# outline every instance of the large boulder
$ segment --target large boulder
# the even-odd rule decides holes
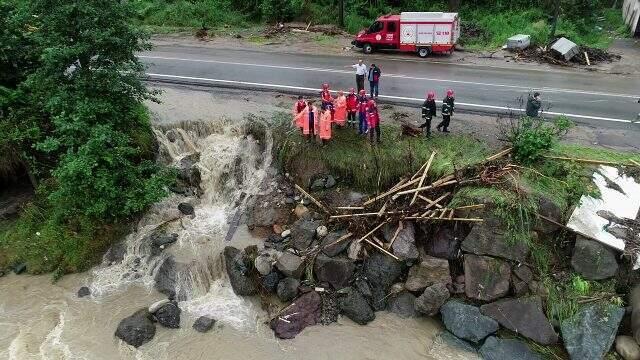
[[[155,323],[151,320],[151,314],[145,309],[141,309],[132,315],[120,321],[114,336],[137,348],[155,337],[156,329]]]
[[[529,251],[529,247],[523,242],[513,242],[506,234],[505,230],[498,219],[491,217],[483,222],[474,226],[471,231],[462,243],[462,251],[478,255],[487,255],[522,262],[526,261]]]
[[[300,285],[300,281],[297,279],[288,277],[281,280],[280,281],[277,286],[277,295],[279,299],[283,302],[287,302],[292,300],[296,297],[298,293],[298,289]]]
[[[552,345],[558,342],[558,337],[549,321],[543,312],[542,307],[541,297],[535,296],[528,298],[505,299],[489,304],[484,305],[480,307],[482,314],[490,317],[497,321],[502,326],[543,345]]]
[[[243,296],[250,296],[258,293],[258,288],[250,276],[250,264],[246,263],[241,250],[227,245],[223,251],[226,270],[233,290],[236,295]]]
[[[261,280],[262,287],[269,293],[274,293],[277,291],[277,287],[279,282],[281,278],[280,273],[276,271],[274,271],[262,277]]]
[[[420,312],[428,316],[436,316],[443,304],[450,298],[450,292],[444,283],[437,283],[426,288],[422,294],[415,300],[415,309]]]
[[[435,284],[447,284],[451,283],[451,278],[449,264],[448,260],[428,256],[424,256],[422,262],[410,268],[407,277],[405,284],[406,289],[413,292],[421,292],[426,288]]]
[[[300,279],[303,274],[305,269],[305,265],[304,260],[300,257],[290,252],[283,252],[278,258],[276,264],[276,268],[286,276],[295,278]]]
[[[247,226],[251,229],[257,227],[271,227],[275,224],[284,224],[288,223],[290,215],[290,209],[285,206],[281,206],[278,199],[274,198],[272,194],[265,194],[263,195],[258,195],[248,204],[246,212],[246,220]]]
[[[483,359],[488,360],[542,360],[541,356],[534,352],[522,341],[515,339],[502,339],[491,336],[485,340],[484,345],[478,350]]]
[[[177,266],[177,265],[173,257],[167,257],[162,263],[156,272],[154,279],[154,288],[161,293],[172,299],[176,297]]]
[[[280,314],[271,320],[270,325],[276,337],[283,339],[289,339],[293,338],[305,328],[316,324],[320,320],[321,298],[319,294],[314,291],[310,291],[301,296],[288,306],[281,311]]]
[[[392,246],[393,254],[400,258],[402,261],[414,261],[418,259],[419,255],[418,248],[416,247],[415,230],[414,224],[412,222],[404,221],[394,226],[386,225],[384,229],[384,236],[386,241],[389,242],[393,241]],[[395,236],[395,240],[393,240],[394,236]]]
[[[575,271],[582,275],[585,278],[589,280],[603,280],[614,276],[618,269],[618,265],[615,251],[596,241],[588,239],[578,235],[575,244],[571,260],[571,264]]]
[[[470,341],[474,343],[478,343],[498,330],[499,326],[497,322],[489,317],[482,315],[479,308],[471,305],[465,304],[457,300],[450,300],[441,307],[440,311],[442,315],[442,319],[446,329],[458,337]]]
[[[621,335],[615,338],[615,348],[617,353],[625,360],[640,360],[640,347],[633,337]]]
[[[214,325],[216,321],[215,319],[210,318],[206,316],[201,316],[196,320],[192,326],[194,330],[201,333],[205,333],[209,331]]]
[[[322,254],[321,254],[316,257],[314,265],[314,272],[319,282],[327,282],[336,289],[340,289],[348,286],[352,279],[356,268],[355,263],[351,260],[347,258],[337,257],[332,258]]]
[[[162,251],[172,244],[176,242],[178,238],[178,234],[174,233],[168,234],[161,232],[157,232],[151,234],[148,239],[150,248],[151,255],[155,256],[159,255]]]
[[[613,305],[604,305],[592,304],[581,309],[572,317],[563,321],[561,325],[561,331],[565,347],[572,360],[602,360],[613,344],[618,327],[625,312],[624,308],[620,308]]]
[[[419,315],[416,309],[416,296],[407,291],[403,291],[398,294],[389,298],[388,303],[388,311],[393,313],[403,318],[409,318],[416,317]]]
[[[543,196],[539,198],[538,203],[538,208],[537,213],[545,217],[558,223],[562,223],[562,209],[558,205],[548,198]],[[549,221],[538,217],[534,225],[534,230],[540,233],[545,234],[551,234],[559,229],[557,225]]]
[[[458,258],[460,254],[460,248],[462,240],[460,232],[448,227],[440,227],[426,244],[425,249],[428,255],[439,258],[451,260],[454,260]]]
[[[181,310],[176,303],[171,302],[166,304],[161,307],[153,314],[158,323],[165,327],[170,328],[180,328],[180,320]]]
[[[372,306],[376,311],[383,310],[386,306],[386,298],[390,287],[402,273],[403,267],[402,263],[386,255],[379,252],[373,252],[365,261],[363,267],[363,273],[370,287],[372,295]]]
[[[510,285],[511,272],[509,264],[499,259],[489,257],[466,254],[464,258],[465,288],[465,294],[470,298],[485,301],[492,301],[507,295]]]
[[[292,224],[291,229],[291,245],[296,249],[300,251],[305,250],[310,246],[313,241],[314,237],[316,233],[316,229],[321,225],[321,223],[312,219],[307,216],[305,216]]]
[[[125,241],[121,241],[112,245],[107,251],[103,257],[103,261],[107,264],[114,264],[121,263],[126,255],[127,249],[127,244]]]
[[[338,307],[343,314],[353,321],[361,325],[365,325],[375,319],[375,315],[373,310],[361,293],[350,287],[342,290],[339,298],[338,299]]]
[[[171,189],[172,191],[186,195],[192,195],[197,193],[201,179],[201,174],[199,169],[196,164],[198,163],[200,158],[199,153],[194,153],[183,157],[176,165],[177,171],[177,182]]]
[[[349,246],[351,242],[349,239],[344,240],[337,244],[334,243],[343,236],[347,234],[347,231],[343,230],[331,232],[326,236],[324,237],[321,244],[323,253],[330,257],[333,257],[338,255],[345,251]]]

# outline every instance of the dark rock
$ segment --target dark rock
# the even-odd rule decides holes
[[[575,271],[582,275],[585,278],[589,280],[601,280],[613,277],[618,269],[618,265],[615,251],[596,241],[588,239],[578,235],[575,244],[571,260],[571,264]]]
[[[572,318],[564,320],[561,325],[561,331],[566,350],[572,359],[589,360],[603,359],[613,344],[618,327],[626,310],[612,305],[603,305],[593,304],[580,309]]]
[[[262,227],[272,227],[273,224],[285,224],[289,222],[290,214],[290,209],[284,206],[278,207],[279,200],[271,194],[265,194],[263,195],[258,195],[247,205],[246,216],[246,223],[249,228]]]
[[[193,205],[184,202],[178,204],[178,209],[182,214],[187,215],[194,215],[195,211]]]
[[[77,293],[77,297],[80,298],[87,296],[91,295],[89,294],[91,293],[89,288],[85,286],[84,286],[80,288]]]
[[[488,218],[482,223],[475,225],[469,234],[462,243],[462,250],[476,255],[488,255],[521,262],[525,261],[529,252],[529,248],[524,242],[517,242],[514,244],[506,235],[505,229],[501,226],[500,221],[495,218]]]
[[[324,189],[325,187],[326,182],[324,178],[318,178],[313,181],[310,187],[312,191],[318,191]]]
[[[526,295],[529,290],[529,285],[516,276],[512,274],[511,280],[511,284],[513,293],[516,297],[521,297],[525,295]]]
[[[225,261],[226,270],[235,295],[246,296],[254,295],[258,293],[258,289],[254,282],[249,275],[250,268],[244,261],[242,252],[238,249],[230,246],[226,246],[223,252]]]
[[[265,290],[270,293],[275,293],[277,290],[278,284],[280,280],[280,276],[278,272],[274,271],[262,277],[262,285]]]
[[[355,289],[363,295],[368,301],[372,301],[373,294],[371,290],[371,288],[367,282],[367,281],[362,278],[359,278],[354,281],[353,285]]]
[[[0,277],[3,277],[5,275],[5,271],[1,269],[0,270]]]
[[[285,204],[290,205],[294,204],[295,202],[295,201],[292,197],[289,197],[285,198]]]
[[[422,262],[410,268],[407,277],[405,284],[405,288],[410,291],[416,292],[420,292],[428,287],[438,283],[447,284],[451,283],[451,278],[448,260],[428,256],[424,256]]]
[[[154,233],[150,235],[151,249],[151,255],[156,256],[160,254],[165,248],[172,244],[176,242],[178,238],[178,234],[174,233],[170,234],[158,233]]]
[[[324,187],[327,189],[329,189],[335,186],[337,182],[336,183],[336,179],[333,176],[329,175],[326,177],[326,181]]]
[[[156,328],[154,323],[151,319],[151,316],[146,309],[141,309],[132,315],[120,321],[120,322],[114,335],[128,344],[137,348],[138,347],[149,341],[155,336]]]
[[[217,320],[204,316],[200,316],[194,323],[192,327],[197,331],[201,333],[205,333],[209,331],[214,325],[216,321]]]
[[[388,302],[388,311],[389,311],[403,318],[409,318],[418,317],[418,314],[416,310],[416,297],[409,292],[405,291],[391,297]]]
[[[16,274],[21,274],[25,272],[27,268],[27,267],[26,263],[19,263],[13,267],[13,272]]]
[[[373,252],[365,261],[363,267],[363,273],[366,278],[371,289],[372,297],[372,306],[376,311],[383,310],[386,306],[386,299],[389,288],[401,274],[403,269],[403,264],[392,258],[379,252]]]
[[[305,268],[304,260],[300,257],[290,252],[285,251],[283,254],[278,257],[276,264],[276,268],[286,276],[295,278],[299,279],[301,278]]]
[[[350,287],[342,290],[341,295],[338,299],[338,306],[343,314],[353,321],[361,325],[365,325],[375,319],[374,311],[364,297],[356,290]]]
[[[450,294],[445,284],[441,283],[437,283],[431,286],[430,286],[424,290],[423,294],[418,297],[415,302],[415,310],[428,316],[436,316],[444,303],[450,298]]]
[[[450,359],[471,360],[480,359],[477,352],[476,348],[468,342],[458,338],[449,332],[447,331],[443,331],[434,337],[433,342],[428,348],[427,355],[434,359],[438,359],[443,358],[443,354],[447,354],[446,358]]]
[[[554,221],[558,223],[562,223],[562,211],[559,206],[549,199],[543,196],[539,197],[538,206],[537,212],[541,215]],[[550,234],[559,229],[557,225],[553,224],[553,223],[542,218],[538,218],[534,225],[534,230],[540,233],[545,234]]]
[[[177,277],[176,273],[177,271],[177,267],[173,257],[170,257],[165,259],[158,269],[154,278],[154,288],[161,293],[172,299],[176,297],[176,285]]]
[[[398,229],[399,225],[392,226],[387,224],[384,228],[384,237],[387,242],[391,242],[394,237],[395,236],[395,239],[392,244],[393,254],[397,256],[404,261],[415,261],[419,256],[418,250],[415,244],[415,228],[412,222],[405,221],[400,224],[402,224],[402,228],[399,232]]]
[[[326,236],[323,239],[321,244],[322,248],[322,252],[328,256],[333,257],[338,255],[345,251],[349,246],[352,240],[348,239],[344,240],[337,244],[333,245],[335,242],[348,232],[344,230],[337,231],[331,232]]]
[[[277,295],[279,299],[283,302],[287,302],[293,300],[297,296],[298,292],[298,288],[300,285],[300,281],[297,279],[288,277],[280,280],[277,286]]]
[[[171,302],[164,305],[157,310],[154,314],[155,319],[163,326],[169,328],[180,328],[180,320],[181,310],[176,303]]]
[[[497,321],[500,325],[536,342],[545,345],[552,345],[558,342],[558,337],[549,321],[542,310],[542,300],[537,296],[527,298],[505,299],[489,304],[484,305],[480,307],[482,314],[488,316]]]
[[[321,254],[316,257],[314,265],[314,272],[319,282],[327,282],[337,290],[349,285],[353,277],[356,266],[354,262],[348,258],[336,257],[332,258],[322,254]]]
[[[433,236],[433,238],[426,242],[426,245],[425,249],[428,255],[439,258],[451,260],[454,260],[458,258],[460,254],[460,247],[462,240],[454,230],[448,227],[440,227]]]
[[[516,359],[521,360],[541,360],[542,358],[536,353],[529,349],[529,347],[522,341],[515,339],[500,339],[492,336],[486,339],[485,343],[483,345],[479,350],[480,355],[487,360],[512,360]]]
[[[320,226],[320,222],[312,220],[306,217],[303,217],[292,224],[291,229],[291,245],[296,249],[301,251],[307,249],[312,242],[316,233],[316,229]]]
[[[165,135],[166,135],[167,139],[168,140],[172,143],[176,141],[177,140],[177,136],[175,131],[172,129],[171,129],[167,131]]]
[[[336,293],[334,292],[324,291],[319,293],[321,297],[322,301],[321,308],[321,317],[320,322],[324,325],[328,325],[337,321],[340,313],[337,303]]]
[[[178,163],[177,167],[178,171],[177,175],[178,179],[190,186],[198,187],[201,180],[201,176],[200,171],[196,165],[196,163],[200,161],[200,156],[197,152],[186,156],[181,159]]]
[[[497,322],[489,317],[482,315],[479,308],[465,304],[457,300],[450,300],[440,308],[443,322],[446,328],[457,337],[476,343],[478,343],[488,336],[494,333],[498,330],[499,326]]]
[[[154,314],[157,311],[162,307],[167,304],[171,302],[171,300],[169,299],[162,299],[160,300],[155,302],[150,305],[149,304],[148,311],[150,314]]]
[[[105,254],[103,260],[107,264],[112,264],[121,263],[126,255],[127,247],[126,242],[122,241],[112,245]]]
[[[521,280],[527,284],[531,283],[532,280],[533,282],[533,274],[531,270],[528,266],[524,265],[520,265],[522,266],[517,266],[513,268],[513,274],[515,275]]]
[[[305,328],[314,325],[319,322],[320,318],[321,302],[321,298],[319,294],[313,290],[302,295],[294,302],[280,312],[280,314],[270,321],[270,326],[278,338],[287,339],[293,338]]]
[[[489,257],[466,254],[464,258],[465,288],[465,294],[470,298],[485,301],[492,301],[504,296],[508,293],[510,285],[511,272],[509,264],[501,260]]]

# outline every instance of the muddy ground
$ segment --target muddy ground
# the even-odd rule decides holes
[[[150,84],[149,85],[162,91],[160,104],[149,102],[148,105],[151,110],[154,124],[167,124],[185,121],[209,121],[225,117],[232,120],[241,120],[250,113],[269,119],[274,112],[289,112],[296,99],[291,95],[285,95],[274,92],[251,91],[180,85]],[[640,125],[630,125],[624,128],[602,128],[577,124],[563,141],[582,145],[598,146],[621,151],[640,151]],[[500,146],[499,133],[499,124],[505,120],[490,116],[458,113],[453,117],[450,129],[453,133],[459,132],[471,135],[496,147]],[[419,109],[409,107],[381,104],[383,124],[399,123],[399,119],[416,125],[420,123]],[[438,136],[447,136],[435,133],[435,126],[440,119],[438,116],[433,122],[434,133]]]

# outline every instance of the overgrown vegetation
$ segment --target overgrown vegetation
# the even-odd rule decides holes
[[[516,161],[528,165],[540,159],[543,154],[554,146],[565,135],[572,125],[571,121],[567,118],[563,116],[556,117],[552,123],[547,122],[540,118],[532,118],[526,117],[509,118],[508,121],[502,124],[500,130],[502,139],[510,143],[513,149],[513,154]]]
[[[554,4],[560,3],[555,24],[555,35],[568,37],[578,44],[601,48],[608,47],[613,37],[626,35],[627,31],[623,21],[620,9],[612,6],[621,4],[612,0],[545,0],[535,3],[522,0],[500,1],[479,0],[458,2],[459,8],[451,8],[452,2],[441,0],[428,2],[415,0],[382,0],[378,1],[362,0],[344,0],[344,29],[352,34],[368,26],[380,15],[405,11],[459,11],[463,20],[463,29],[478,29],[472,32],[463,31],[462,43],[469,48],[494,48],[502,46],[508,37],[519,33],[530,34],[535,44],[546,45],[551,39],[556,11]],[[339,0],[251,0],[242,2],[227,0],[138,0],[133,2],[137,12],[137,18],[140,23],[162,30],[181,28],[225,29],[229,27],[245,27],[255,23],[298,20],[318,24],[340,24]]]
[[[0,4],[0,18],[4,25],[0,40],[0,148],[7,149],[24,164],[37,190],[36,200],[26,208],[20,219],[0,236],[0,251],[6,254],[4,261],[10,264],[26,261],[28,271],[34,273],[55,271],[59,274],[86,269],[121,232],[130,219],[165,195],[165,186],[173,176],[154,162],[155,141],[143,101],[154,98],[139,80],[144,68],[134,54],[148,48],[145,34],[130,23],[134,13],[129,3],[106,1],[83,2],[60,0],[34,0],[29,2],[10,0]]]

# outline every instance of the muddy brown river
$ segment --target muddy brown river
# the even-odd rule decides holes
[[[270,138],[260,142],[245,134],[241,123],[222,122],[211,124],[184,125],[178,128],[157,128],[156,132],[161,148],[159,161],[174,165],[187,156],[197,153],[203,192],[200,197],[173,195],[153,206],[124,240],[126,254],[120,262],[107,261],[85,273],[66,276],[54,284],[49,276],[10,275],[0,278],[0,359],[20,360],[39,359],[84,359],[88,360],[117,359],[275,359],[337,360],[342,359],[465,359],[476,358],[440,338],[442,328],[436,320],[428,318],[402,319],[390,313],[378,312],[373,322],[365,326],[358,325],[343,317],[336,323],[326,326],[319,325],[307,328],[293,340],[277,340],[267,325],[270,316],[261,309],[258,299],[242,298],[234,295],[223,268],[220,253],[227,243],[240,248],[262,242],[241,225],[229,243],[224,241],[231,217],[243,206],[245,197],[272,190],[268,174],[272,171]],[[167,329],[158,325],[155,338],[137,349],[117,339],[113,334],[120,320],[166,296],[154,290],[155,275],[160,264],[170,256],[181,265],[175,291],[181,295],[179,305],[182,310],[181,329]],[[178,241],[158,255],[151,255],[145,243],[151,233],[161,227],[178,235]],[[202,334],[190,328],[194,320],[203,314],[218,320],[210,333]],[[190,201],[195,207],[195,217],[181,217],[175,206],[182,201]],[[91,296],[79,299],[75,294],[82,285],[91,288]]]

